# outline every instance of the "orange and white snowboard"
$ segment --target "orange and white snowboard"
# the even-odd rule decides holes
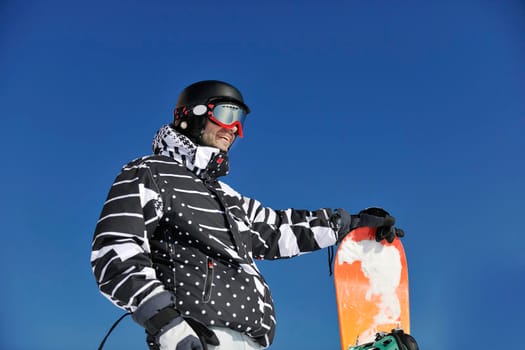
[[[350,232],[343,240],[338,247],[334,264],[334,277],[342,350],[346,350],[351,346],[373,342],[377,333],[382,332],[389,332],[393,329],[400,328],[406,333],[410,333],[408,273],[405,253],[401,242],[397,237],[391,244],[385,241],[375,242],[375,228],[361,227]]]

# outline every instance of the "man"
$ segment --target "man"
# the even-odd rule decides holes
[[[225,82],[211,80],[194,83],[182,91],[175,108],[173,124],[163,126],[155,136],[152,155],[140,158],[126,165],[113,183],[96,228],[91,259],[94,274],[102,294],[118,306],[133,313],[133,319],[146,329],[149,349],[184,350],[214,349],[218,350],[263,349],[271,345],[275,328],[274,306],[268,286],[254,263],[254,259],[276,259],[294,256],[333,245],[353,228],[360,226],[378,226],[378,239],[391,239],[402,232],[393,227],[393,218],[378,208],[351,215],[344,210],[319,209],[314,211],[293,209],[279,210],[263,207],[258,201],[243,196],[217,178],[228,173],[228,151],[237,137],[243,137],[243,124],[249,110],[239,90]]]

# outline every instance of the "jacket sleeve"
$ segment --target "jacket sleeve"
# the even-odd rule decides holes
[[[148,238],[155,230],[162,215],[162,200],[150,170],[146,165],[140,162],[134,162],[124,167],[113,184],[110,190],[97,223],[92,245],[91,262],[96,281],[102,294],[118,306],[132,312],[136,309],[138,304],[154,290],[163,290],[163,284],[158,280],[150,258],[150,248]]]
[[[330,246],[336,243],[336,232],[331,228],[329,220],[332,213],[331,209],[323,208],[314,211],[297,209],[277,210],[262,206],[260,202],[243,196],[243,207],[251,223],[252,232],[254,236],[253,245],[253,257],[261,259],[274,259],[291,257]]]

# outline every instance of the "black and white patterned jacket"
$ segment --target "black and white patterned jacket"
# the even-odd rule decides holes
[[[269,346],[273,338],[275,325],[274,306],[268,286],[254,263],[254,259],[271,259],[286,258],[332,245],[336,242],[336,235],[329,224],[330,209],[322,209],[314,211],[290,209],[276,210],[264,207],[257,201],[243,196],[216,178],[228,171],[227,156],[216,148],[197,146],[169,126],[165,126],[157,133],[154,143],[154,155],[141,158],[126,165],[113,183],[96,227],[92,248],[91,260],[93,271],[102,294],[118,306],[132,312],[152,291],[161,289],[174,295],[176,308],[185,316],[196,318],[209,325],[228,327],[248,334],[263,346]]]

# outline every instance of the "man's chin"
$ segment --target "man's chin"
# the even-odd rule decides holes
[[[225,152],[228,151],[228,150],[231,145],[229,142],[227,142],[219,141],[218,143],[217,141],[216,147]]]

